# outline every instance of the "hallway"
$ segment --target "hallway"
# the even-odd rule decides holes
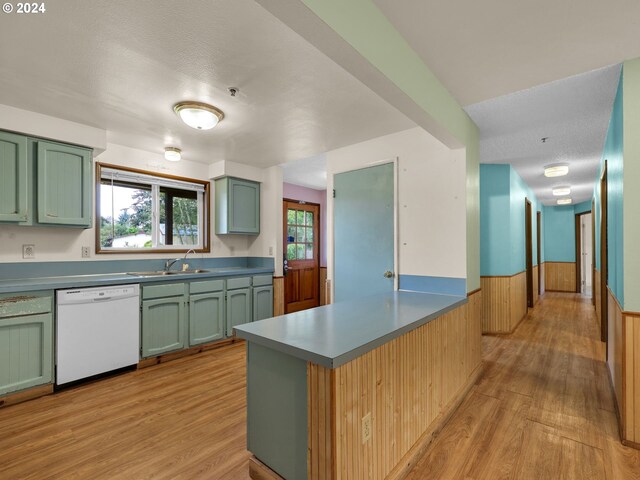
[[[604,362],[604,345],[598,340],[599,334],[591,299],[574,294],[546,293],[513,334],[504,336],[483,336],[484,374],[411,472],[409,479],[564,479],[640,479],[640,451],[625,447],[619,441],[614,403]]]

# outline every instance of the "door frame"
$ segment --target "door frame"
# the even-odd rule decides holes
[[[525,255],[526,277],[526,286],[527,308],[534,308],[533,282],[532,237],[532,205],[528,198],[525,198]]]
[[[583,215],[592,214],[591,210],[575,214],[575,245],[576,267],[575,269],[576,273],[576,293],[582,293],[581,285],[582,279],[582,267],[581,263],[582,255],[582,241],[581,218]],[[594,288],[593,283],[592,284],[592,297]],[[593,221],[593,215],[592,217],[592,223]],[[592,249],[593,251],[593,244]]]
[[[607,166],[607,161],[605,158],[603,170],[600,180],[600,213],[601,217],[600,226],[600,263],[601,269],[600,273],[601,311],[601,341],[606,343],[608,348],[608,254],[608,236],[607,232],[608,224],[608,188],[607,181],[608,177]]]
[[[399,181],[398,176],[399,158],[398,156],[375,161],[369,162],[360,166],[341,169],[332,172],[330,189],[334,190],[334,175],[361,170],[390,163],[393,164],[393,184],[394,190],[393,194],[394,200],[393,210],[394,216],[393,222],[394,228],[393,236],[394,250],[393,255],[394,267],[394,291],[397,291],[399,287],[399,225],[398,221],[399,213],[398,187]],[[331,218],[327,218],[327,222],[331,223],[331,232],[333,237],[331,243],[331,251],[326,253],[331,255],[331,259],[327,263],[331,265],[331,277],[330,290],[331,298],[335,299],[335,282],[332,280],[335,273],[335,231],[334,196],[332,195],[328,199],[331,207],[327,209],[327,214],[331,213]]]
[[[536,248],[537,254],[538,278],[538,286],[537,284],[538,291],[538,295],[542,295],[542,282],[541,277],[542,279],[541,262],[541,211],[536,211],[536,224],[537,228],[536,230],[537,244]]]
[[[321,257],[322,239],[321,232],[322,224],[321,220],[322,210],[322,205],[318,203],[282,197],[282,202],[283,216],[282,220],[283,238],[283,242],[282,246],[283,250],[283,266],[284,268],[284,262],[287,258],[286,245],[287,245],[286,238],[287,220],[285,202],[289,202],[307,205],[318,206],[317,230],[317,234],[316,236],[318,248],[318,274],[317,279],[318,293],[318,306],[320,306],[320,295],[322,287],[320,283]],[[283,307],[286,313],[287,300],[286,289],[287,282],[285,278],[283,282]],[[283,278],[285,276],[285,272],[283,267]]]

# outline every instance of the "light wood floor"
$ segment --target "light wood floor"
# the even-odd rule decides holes
[[[485,373],[411,473],[410,479],[605,479],[615,480],[640,479],[640,452],[619,444],[615,416],[593,310],[588,300],[576,295],[548,293],[512,336],[483,337]],[[96,382],[0,410],[0,479],[248,479],[248,454],[245,449],[245,349],[242,343]]]
[[[410,474],[408,479],[462,479],[467,480],[498,479],[598,479],[621,480],[640,479],[640,451],[622,446],[619,439],[613,400],[604,362],[604,348],[600,341],[591,299],[574,294],[547,293],[512,335],[483,337],[484,374]]]

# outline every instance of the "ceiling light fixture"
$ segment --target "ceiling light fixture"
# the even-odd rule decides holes
[[[551,165],[544,167],[544,175],[547,177],[554,177],[563,176],[568,174],[569,168],[567,164],[558,164],[554,165]]]
[[[181,160],[181,151],[179,148],[173,147],[165,147],[165,149],[164,158],[169,161],[176,162]]]
[[[566,198],[562,199],[558,199],[557,201],[557,205],[567,205],[572,203],[572,199],[570,198]]]
[[[570,194],[572,189],[568,186],[563,186],[561,187],[556,187],[552,189],[552,192],[554,196],[565,196]]]
[[[192,101],[184,101],[176,104],[173,108],[176,114],[181,118],[184,123],[193,128],[203,130],[207,130],[216,126],[218,122],[224,118],[224,113],[215,107],[205,103]]]

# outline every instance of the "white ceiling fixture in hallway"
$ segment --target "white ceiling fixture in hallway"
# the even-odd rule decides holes
[[[109,142],[163,154],[164,146],[181,147],[184,159],[209,164],[223,159],[264,167],[311,156],[333,149],[413,127],[414,123],[252,0],[215,0],[204,2],[178,2],[174,0],[159,0],[152,3],[118,0],[103,2],[68,0],[47,6],[46,13],[39,15],[3,15],[0,33],[0,103],[108,130]],[[204,101],[218,107],[226,114],[224,119],[213,131],[196,131],[183,124],[173,111],[173,105],[184,100]],[[240,90],[234,98],[230,95],[229,86]]]
[[[482,163],[509,163],[532,189],[540,201],[547,205],[556,205],[556,200],[552,191],[553,187],[570,186],[573,203],[589,200],[592,196],[620,73],[620,65],[615,65],[514,93],[466,107],[465,109],[481,130],[480,157]],[[567,176],[549,178],[544,176],[544,165],[566,163],[570,170]]]

